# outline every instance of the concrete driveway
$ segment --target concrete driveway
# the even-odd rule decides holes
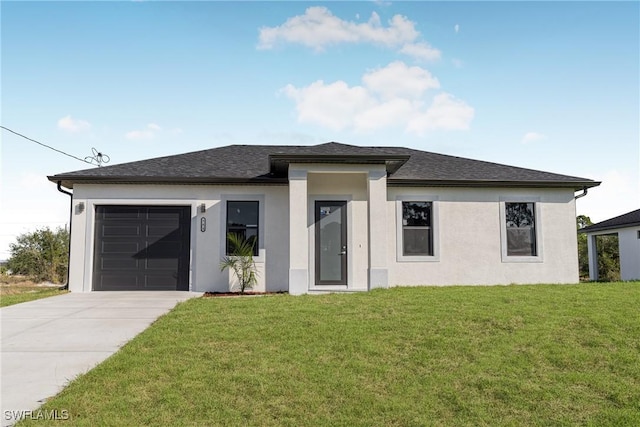
[[[71,380],[97,365],[146,328],[161,315],[167,313],[179,302],[201,295],[199,292],[108,292],[72,293],[19,304],[0,309],[1,329],[1,389],[2,425],[12,425],[20,415],[20,411],[36,410],[47,399],[56,394]],[[32,418],[38,414],[34,411]]]

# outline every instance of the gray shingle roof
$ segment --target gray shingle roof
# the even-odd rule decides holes
[[[588,179],[510,166],[399,147],[361,147],[331,142],[313,146],[232,145],[200,151],[60,174],[48,177],[50,181],[57,182],[68,188],[73,188],[74,183],[239,183],[287,184],[287,175],[279,168],[275,168],[272,159],[304,158],[322,162],[340,160],[347,163],[387,163],[388,185],[515,186],[547,186],[580,188],[598,186],[599,182]]]
[[[581,233],[592,232],[614,229],[619,228],[636,226],[640,225],[640,209],[621,215],[586,227],[585,227],[580,230]]]

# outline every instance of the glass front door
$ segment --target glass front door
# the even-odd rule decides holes
[[[347,285],[347,246],[346,201],[315,201],[315,267],[316,285]]]

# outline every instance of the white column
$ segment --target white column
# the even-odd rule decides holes
[[[87,199],[79,199],[74,196],[73,201],[71,225],[70,259],[69,292],[88,292],[92,290],[92,273],[93,269],[92,256],[94,242],[93,237],[92,228],[87,226],[89,221],[93,224],[95,221],[94,215],[95,209],[89,204]]]
[[[598,261],[597,248],[596,235],[589,235],[588,233],[587,238],[588,259],[589,265],[589,276],[590,280],[594,281],[598,280],[599,273],[598,268]]]
[[[370,170],[368,174],[368,184],[367,189],[368,193],[369,255],[369,289],[380,288],[387,288],[389,285],[388,280],[387,257],[387,227],[389,227],[387,220],[387,192],[386,171],[384,165],[377,170]]]
[[[289,256],[289,293],[293,295],[300,295],[308,292],[309,285],[308,281],[309,251],[309,243],[307,221],[307,170],[291,169],[290,165],[289,174]]]

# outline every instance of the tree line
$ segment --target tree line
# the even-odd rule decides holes
[[[45,227],[34,231],[21,234],[16,238],[16,242],[9,245],[10,257],[3,269],[3,273],[27,276],[36,283],[46,281],[59,284],[65,283],[67,279],[69,231],[60,227],[54,230]]]

